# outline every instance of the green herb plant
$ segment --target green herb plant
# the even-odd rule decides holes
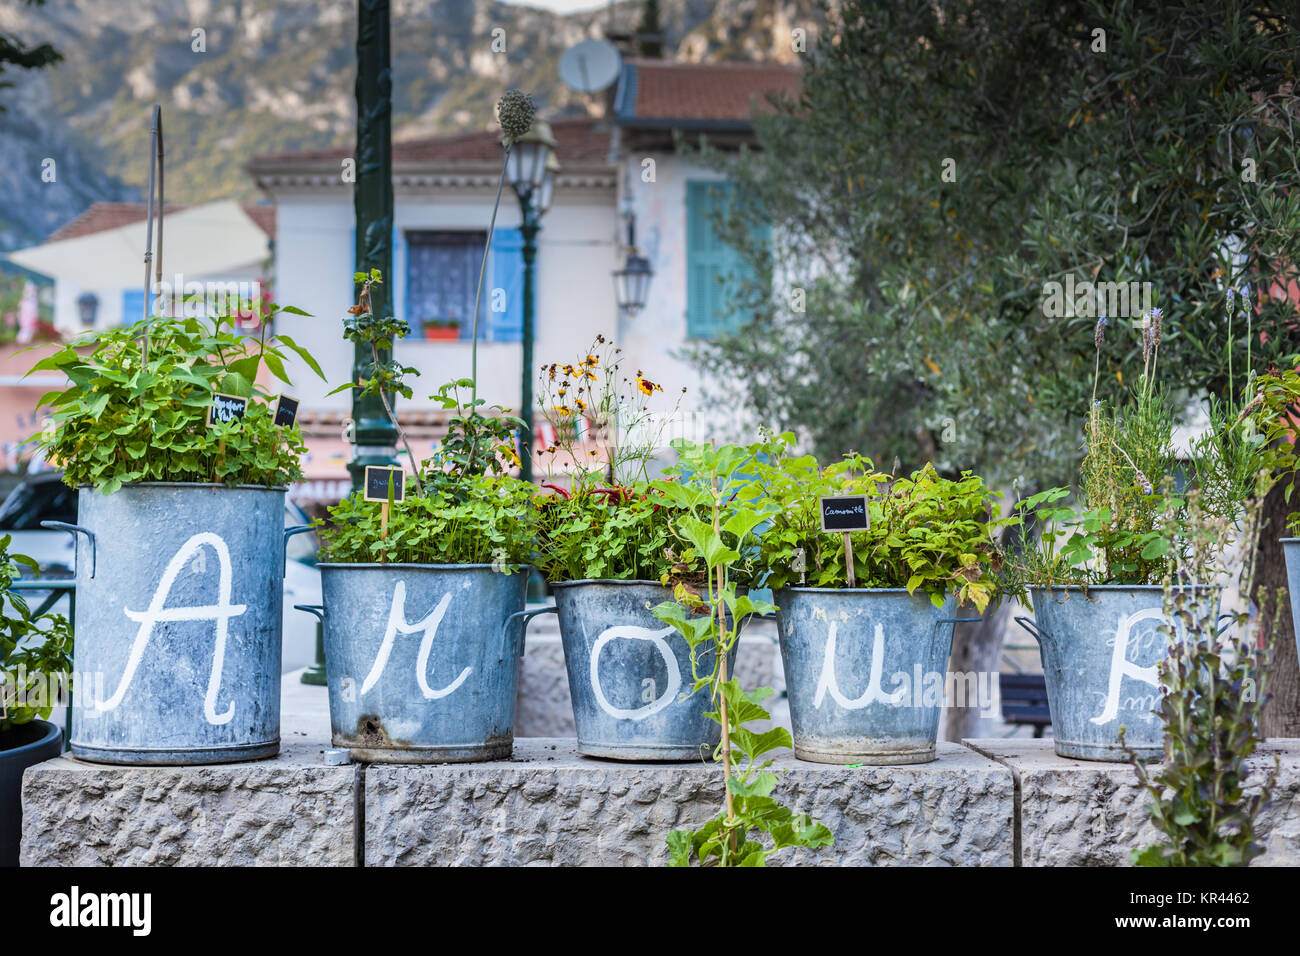
[[[421,495],[409,495],[399,502],[392,502],[387,527],[383,527],[379,502],[368,502],[353,494],[330,509],[330,523],[320,523],[321,561],[347,563],[494,564],[506,574],[530,560],[536,516],[530,485],[510,476],[480,475],[464,477],[456,483],[431,487]]]
[[[46,692],[53,689],[54,681],[61,678],[63,687],[72,667],[73,631],[67,619],[59,615],[34,615],[24,598],[11,587],[22,565],[36,575],[38,566],[30,557],[9,553],[12,536],[0,537],[0,733],[39,718],[48,718],[53,708],[56,695]]]
[[[762,866],[771,854],[790,847],[819,848],[833,844],[833,836],[825,826],[780,804],[772,795],[779,780],[768,752],[793,746],[788,729],[778,726],[761,732],[747,725],[771,719],[762,702],[774,692],[766,686],[747,693],[727,671],[727,659],[738,638],[737,624],[750,614],[774,612],[774,606],[738,593],[731,569],[746,549],[757,549],[757,528],[772,515],[773,505],[756,498],[743,502],[739,498],[748,483],[744,470],[755,463],[755,449],[728,445],[716,448],[676,439],[681,464],[669,470],[678,480],[656,480],[654,487],[681,508],[672,528],[683,543],[703,560],[707,573],[702,594],[679,583],[674,590],[675,601],[665,601],[654,609],[655,616],[674,627],[690,645],[694,692],[706,689],[714,709],[706,715],[721,724],[721,741],[714,758],[722,765],[725,793],[724,810],[697,831],[675,830],[667,835],[671,866],[689,866],[692,861],[705,866]]]
[[[1170,650],[1159,666],[1162,721],[1167,732],[1164,761],[1157,769],[1148,768],[1132,749],[1128,753],[1141,785],[1149,796],[1148,813],[1163,841],[1132,852],[1132,863],[1143,866],[1244,866],[1265,851],[1256,840],[1256,820],[1271,798],[1278,776],[1278,759],[1258,790],[1248,797],[1245,792],[1250,759],[1262,741],[1258,723],[1265,700],[1266,652],[1255,638],[1259,621],[1244,613],[1237,616],[1232,630],[1218,634],[1218,601],[1204,585],[1218,572],[1218,551],[1233,529],[1231,520],[1203,509],[1200,490],[1192,489],[1179,515],[1187,546],[1176,551],[1164,584],[1164,626]],[[1261,471],[1256,501],[1246,512],[1244,553],[1247,557],[1240,574],[1241,594],[1251,594],[1262,499],[1270,478]]]
[[[298,426],[275,427],[270,402],[273,396],[257,379],[263,367],[283,383],[290,384],[284,364],[290,351],[324,379],[317,361],[288,335],[269,333],[276,312],[308,315],[300,309],[271,305],[256,336],[237,334],[238,312],[212,319],[159,317],[77,338],[36,363],[30,372],[55,371],[68,376],[69,386],[44,394],[36,407],[49,409],[49,422],[37,441],[49,460],[63,469],[65,482],[75,487],[85,483],[108,495],[127,483],[157,481],[278,486],[300,478],[299,455],[306,450]],[[208,426],[207,419],[215,392],[249,399],[245,417]],[[148,340],[147,362],[141,349]]]
[[[1250,377],[1239,396],[1225,402],[1212,397],[1208,403],[1209,426],[1193,442],[1186,463],[1181,463],[1172,442],[1177,419],[1172,398],[1154,381],[1163,329],[1162,311],[1154,308],[1140,328],[1144,370],[1123,406],[1095,402],[1085,425],[1085,451],[1080,469],[1080,493],[1075,507],[1068,505],[1069,489],[1049,488],[1017,503],[1017,511],[1027,528],[1035,524],[1040,530],[1040,546],[1020,548],[1021,557],[1009,567],[1004,586],[1021,595],[1027,586],[1157,585],[1188,555],[1188,490],[1197,489],[1200,512],[1234,525],[1240,522],[1247,501],[1258,491],[1257,477],[1261,471],[1276,472],[1285,462],[1274,441],[1280,433],[1267,400],[1281,403],[1288,394],[1285,378]],[[1101,318],[1096,325],[1095,344],[1100,357],[1107,321]]]
[[[766,583],[777,590],[788,586],[847,587],[847,571],[842,536],[821,531],[819,499],[824,496],[867,495],[871,527],[850,534],[856,586],[866,588],[906,588],[909,594],[921,590],[940,608],[949,594],[983,612],[996,590],[1002,558],[993,535],[1007,521],[996,517],[997,494],[986,487],[982,479],[966,472],[956,480],[940,477],[929,463],[907,478],[894,479],[876,470],[869,459],[854,454],[823,468],[812,455],[791,456],[795,436],[786,432],[767,441],[753,467],[754,481],[743,493],[763,496],[779,506],[761,540],[761,564],[772,572]]]

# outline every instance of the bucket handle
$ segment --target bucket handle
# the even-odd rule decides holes
[[[971,623],[983,620],[982,616],[977,617],[946,617],[938,619],[934,623],[934,632],[937,633],[939,627],[944,624],[950,624],[955,625],[961,623]]]
[[[526,631],[528,622],[538,615],[550,613],[557,613],[558,609],[556,605],[551,605],[543,608],[516,612],[508,617],[503,626],[503,637],[507,636],[512,625],[517,619],[520,623],[518,645],[516,656],[522,657],[524,655]]]
[[[87,537],[91,552],[91,569],[90,578],[94,579],[96,570],[96,538],[94,533],[82,526],[64,522],[51,520],[40,521],[41,527],[52,530],[63,530],[72,535],[75,543],[76,535],[81,533]]]
[[[322,605],[317,605],[297,604],[293,606],[295,609],[309,613],[317,617],[319,621],[323,624],[326,616],[326,608]]]
[[[1014,618],[1015,622],[1027,631],[1037,640],[1041,642],[1044,638],[1044,634],[1037,625],[1035,620],[1029,617],[1023,616],[1018,616]]]
[[[296,525],[284,529],[283,535],[282,574],[287,572],[287,548],[290,538],[296,535],[313,530],[314,525]]]

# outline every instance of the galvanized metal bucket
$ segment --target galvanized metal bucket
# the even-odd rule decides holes
[[[580,754],[618,760],[676,761],[709,759],[720,740],[721,726],[703,714],[712,709],[707,691],[692,692],[693,677],[689,644],[674,628],[652,615],[652,608],[672,598],[672,590],[652,581],[620,580],[583,580],[553,584]],[[696,666],[702,674],[712,670],[714,653],[702,649]],[[728,656],[728,674],[734,673],[737,645]]]
[[[279,747],[282,598],[284,567],[284,488],[230,487],[177,483],[141,483],[104,496],[85,486],[79,490],[78,525],[45,524],[73,532],[77,538],[73,724],[70,744],[72,753],[81,759],[116,764],[200,764],[254,759],[275,755]]]
[[[795,753],[798,758],[819,763],[889,765],[913,764],[934,761],[954,624],[963,618],[951,617],[956,602],[951,598],[938,609],[923,592],[910,595],[903,589],[828,589],[799,587],[776,592],[778,630],[786,680]]]
[[[1287,538],[1281,540],[1284,550],[1288,576],[1288,584],[1298,656],[1300,656],[1300,538]]]
[[[1165,623],[1162,586],[1105,585],[1088,587],[1085,591],[1075,587],[1030,589],[1035,619],[1016,618],[1039,642],[1053,729],[1055,750],[1059,755],[1083,760],[1127,762],[1129,758],[1118,736],[1122,725],[1126,744],[1144,761],[1163,756],[1164,732],[1159,714],[1160,698],[1158,664],[1168,651],[1168,638],[1160,629]],[[1217,612],[1221,589],[1204,587],[1205,600],[1212,601]]]
[[[523,612],[528,574],[523,571],[507,574],[488,565],[338,564],[321,564],[324,608],[304,608],[322,616],[333,744],[351,749],[357,759],[374,762],[431,763],[507,759],[512,753],[518,657],[522,650],[525,619],[534,612]]]

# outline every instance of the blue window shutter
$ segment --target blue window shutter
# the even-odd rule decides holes
[[[712,218],[725,204],[731,184],[714,181],[692,181],[687,183],[687,335],[692,338],[712,338],[725,328],[727,316],[722,277],[735,266],[737,255],[721,242],[714,231]]]
[[[123,290],[123,301],[122,324],[128,326],[143,319],[144,301],[144,292],[142,288]]]
[[[521,343],[523,330],[523,260],[522,256],[523,236],[518,228],[499,228],[493,232],[491,284],[484,292],[483,314],[487,321],[489,341]],[[502,305],[503,311],[495,311]],[[497,290],[502,290],[504,298]]]

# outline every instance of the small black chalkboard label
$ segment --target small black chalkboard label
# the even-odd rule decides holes
[[[824,532],[843,532],[865,530],[870,527],[870,519],[866,496],[844,496],[840,497],[820,497],[821,527]]]
[[[388,498],[388,489],[390,477],[392,481],[394,502],[402,502],[404,495],[404,472],[400,467],[368,466],[365,469],[363,494],[364,500],[386,502]]]
[[[299,407],[299,401],[287,395],[279,395],[273,410],[273,425],[284,427],[290,427],[294,424]]]
[[[212,402],[209,409],[207,423],[209,427],[217,423],[223,423],[235,420],[242,420],[246,415],[248,404],[248,398],[219,393],[213,393]]]

